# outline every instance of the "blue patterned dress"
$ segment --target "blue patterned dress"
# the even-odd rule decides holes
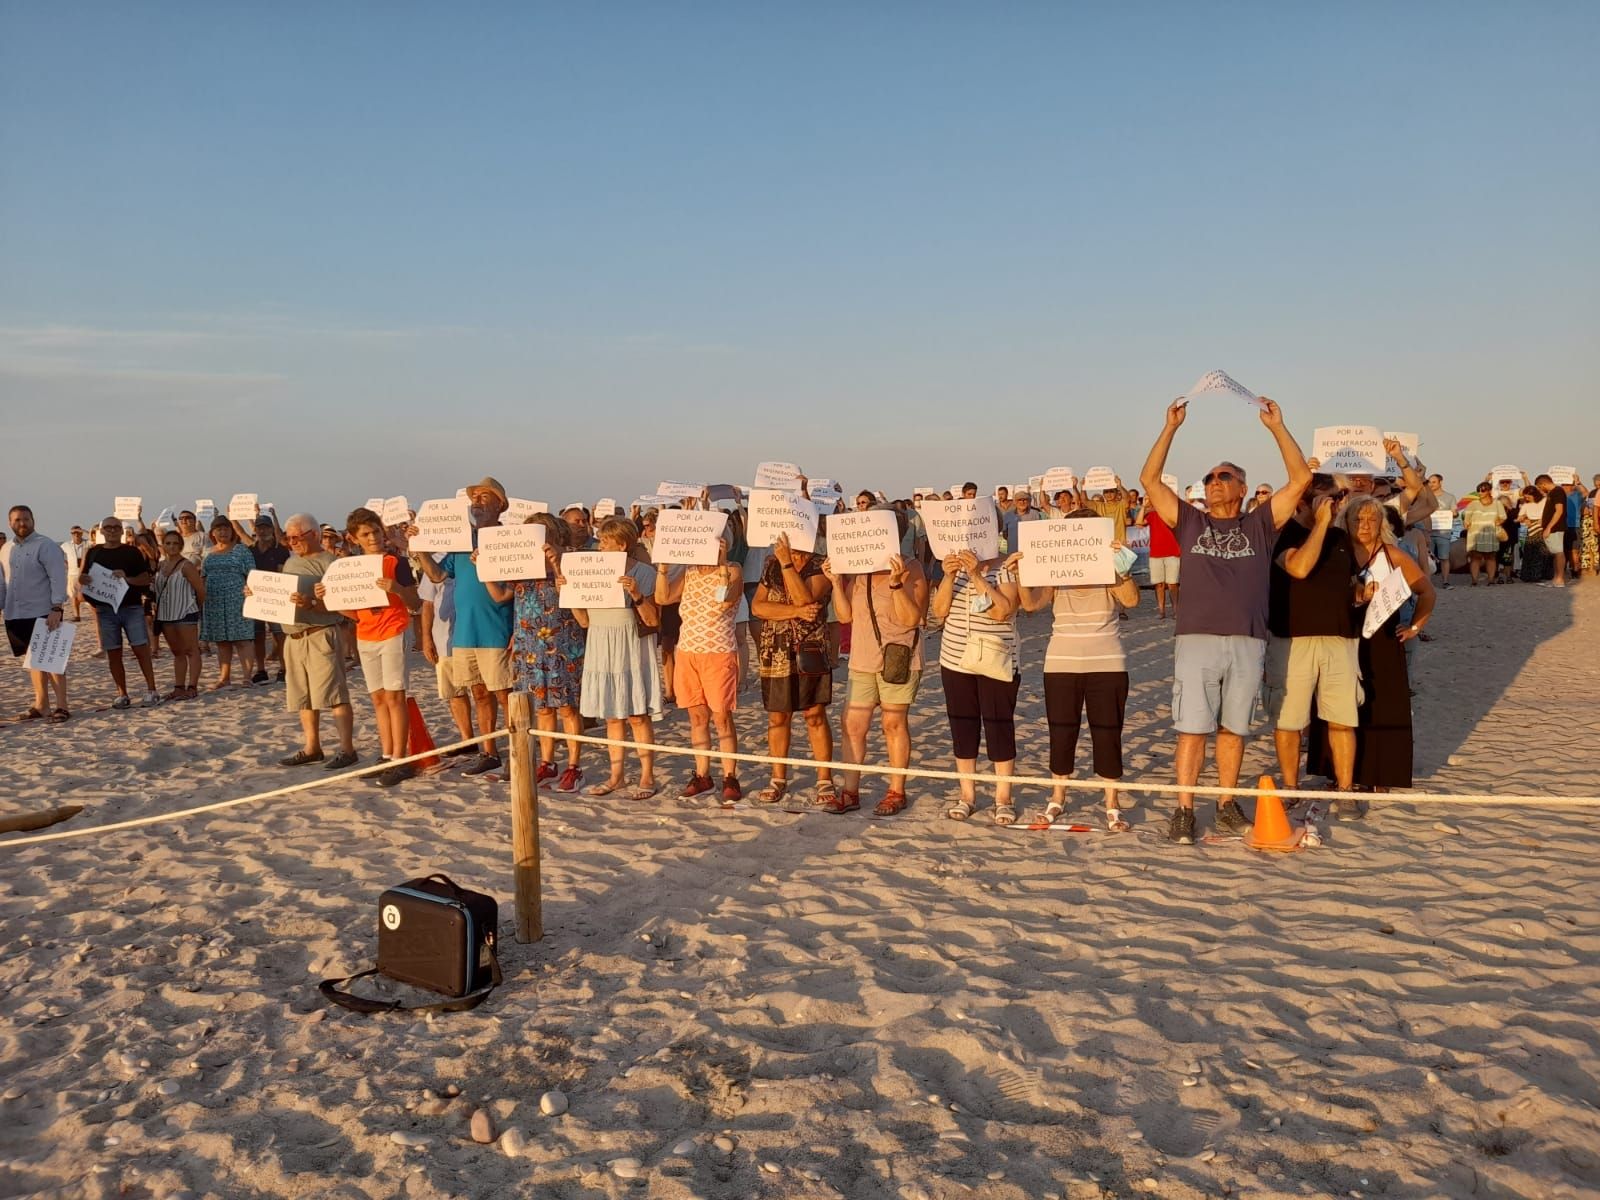
[[[236,544],[226,552],[215,551],[205,555],[200,564],[206,591],[202,612],[200,636],[203,641],[217,643],[253,641],[254,622],[243,617],[244,593],[248,572],[255,569],[255,559],[250,549],[241,544]]]
[[[516,582],[513,609],[512,656],[516,689],[531,694],[535,707],[552,709],[578,705],[585,650],[585,632],[570,612],[558,606],[558,585],[552,581],[522,581]]]

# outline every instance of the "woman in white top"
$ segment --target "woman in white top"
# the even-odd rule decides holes
[[[1034,613],[1050,605],[1055,618],[1043,668],[1052,778],[1058,781],[1045,814],[1053,822],[1065,811],[1066,781],[1072,776],[1083,715],[1087,711],[1095,774],[1105,781],[1123,777],[1121,739],[1129,681],[1119,622],[1119,607],[1136,608],[1139,598],[1138,584],[1128,574],[1120,574],[1113,585],[1019,588],[1021,608]],[[1107,829],[1117,833],[1130,828],[1119,810],[1118,789],[1107,787],[1104,798]],[[1118,555],[1130,570],[1133,564],[1130,552]],[[1013,569],[1023,556],[1019,552],[1007,560]],[[1092,509],[1079,509],[1072,516],[1093,516]],[[1122,542],[1112,543],[1118,551],[1126,550]]]
[[[205,597],[205,584],[201,572],[185,555],[185,540],[180,532],[168,529],[162,537],[163,558],[153,571],[151,588],[156,604],[155,616],[157,632],[165,636],[172,651],[174,672],[174,688],[164,698],[169,701],[196,698],[201,662],[198,637],[199,620]]]
[[[1009,783],[1003,778],[1014,773],[1016,753],[1015,712],[1018,691],[1016,614],[1020,595],[1014,575],[998,558],[981,561],[968,549],[943,559],[944,576],[931,599],[931,616],[943,624],[939,663],[957,771],[975,773],[981,733],[998,780],[993,819],[996,824],[1009,825],[1017,820]],[[975,783],[965,778],[959,782],[960,797],[945,810],[949,819],[966,820],[974,810]]]

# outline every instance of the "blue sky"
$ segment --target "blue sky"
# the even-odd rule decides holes
[[[1600,7],[1592,4],[680,5],[43,5],[0,2],[0,397],[8,443],[48,451],[7,457],[4,501],[32,500],[46,529],[92,517],[118,493],[181,501],[244,490],[334,516],[371,494],[440,495],[490,472],[530,499],[627,498],[665,478],[747,481],[758,459],[782,458],[855,487],[1011,481],[1054,465],[1106,464],[1135,477],[1169,399],[1217,366],[1279,401],[1306,446],[1316,425],[1357,422],[1420,432],[1424,457],[1459,487],[1499,462],[1600,470],[1600,244],[1595,219],[1600,188]],[[1224,455],[1272,476],[1271,441],[1242,405],[1197,402],[1172,461],[1187,480]]]

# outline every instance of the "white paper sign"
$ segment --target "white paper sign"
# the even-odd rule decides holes
[[[651,550],[652,562],[657,563],[711,566],[719,562],[720,539],[727,522],[727,513],[718,511],[668,509],[658,514],[655,538]]]
[[[159,531],[176,530],[176,516],[174,508],[168,507],[162,509],[154,524],[155,529]]]
[[[1089,469],[1085,474],[1083,482],[1084,491],[1092,493],[1102,492],[1116,487],[1116,473],[1109,468],[1101,466],[1096,466]]]
[[[597,500],[592,510],[592,520],[597,523],[616,514],[617,506],[614,498],[606,497]]]
[[[1363,624],[1362,637],[1371,638],[1389,617],[1399,609],[1412,594],[1402,570],[1392,570],[1380,581],[1376,594],[1368,606]]]
[[[507,507],[501,518],[505,525],[521,525],[531,515],[550,512],[547,502],[513,498],[508,498]]]
[[[1384,431],[1383,436],[1384,440],[1395,440],[1399,442],[1413,460],[1417,457],[1420,446],[1419,434],[1413,433]],[[1388,457],[1386,474],[1397,476],[1402,475],[1406,465]]]
[[[258,509],[258,494],[240,494],[232,495],[228,507],[228,517],[230,521],[237,521],[243,523],[248,523],[254,520]]]
[[[418,510],[415,523],[419,532],[408,541],[411,551],[430,553],[447,552],[470,552],[472,548],[472,528],[469,514],[470,504],[465,498],[459,498],[426,500]]]
[[[1227,393],[1238,397],[1257,409],[1265,408],[1260,397],[1236,381],[1224,371],[1216,370],[1207,373],[1198,380],[1184,396],[1184,400],[1191,400],[1201,395],[1212,393]]]
[[[544,552],[546,529],[541,523],[485,527],[479,531],[476,566],[479,581],[506,582],[520,580],[544,580],[547,576],[547,565]]]
[[[1508,485],[1513,488],[1520,488],[1522,484],[1522,472],[1520,468],[1514,465],[1504,464],[1495,467],[1490,475],[1497,489],[1504,485]]]
[[[1148,526],[1128,525],[1125,532],[1124,542],[1128,548],[1136,551],[1141,549],[1148,550],[1150,539],[1150,531]]]
[[[114,499],[113,515],[120,521],[133,521],[139,519],[142,505],[142,497],[127,497],[119,496]]]
[[[561,562],[561,572],[566,581],[559,591],[559,606],[568,609],[602,609],[627,607],[627,597],[619,582],[627,569],[627,554],[622,551],[574,551],[563,555]]]
[[[1181,486],[1178,477],[1172,474],[1162,474],[1160,477],[1160,482],[1176,493],[1180,490]]]
[[[78,624],[62,620],[54,631],[49,630],[47,618],[36,618],[23,665],[24,669],[49,674],[60,675],[66,673]]]
[[[827,502],[830,506],[842,497],[842,491],[836,483],[826,480],[814,480],[808,482],[808,490],[812,500],[819,503]]]
[[[747,534],[748,544],[753,547],[771,546],[779,533],[786,533],[792,549],[809,553],[815,549],[818,521],[817,509],[802,497],[793,493],[768,489],[753,489],[750,494]],[[658,531],[661,517],[671,510],[663,509],[658,517]],[[830,517],[830,525],[840,517]]]
[[[1094,517],[1018,523],[1018,548],[1023,556],[1019,569],[1019,583],[1026,588],[1115,584],[1114,551],[1111,546],[1114,534],[1112,519]]]
[[[1577,480],[1577,474],[1575,468],[1571,466],[1551,466],[1547,472],[1558,486],[1566,487],[1575,484]]]
[[[386,500],[382,497],[376,497],[374,498],[368,498],[363,506],[369,510],[381,516]]]
[[[891,557],[899,553],[899,535],[895,513],[879,510],[835,515],[829,518],[827,533],[828,556],[834,573],[842,575],[865,574],[889,570]]]
[[[335,611],[350,611],[388,606],[388,594],[377,586],[377,580],[382,577],[383,554],[363,554],[338,559],[328,567],[321,580],[325,588],[323,602],[326,608]]]
[[[200,498],[195,500],[194,509],[198,517],[200,510],[210,509],[209,510],[215,511],[216,505],[215,501],[210,498]]]
[[[800,491],[801,472],[795,464],[782,462],[761,462],[757,467],[752,489],[769,489],[789,491]]]
[[[382,503],[380,508],[376,510],[380,515],[382,523],[385,527],[403,526],[409,523],[411,519],[410,507],[404,494],[386,499]]]
[[[1453,510],[1447,509],[1440,509],[1430,514],[1430,526],[1433,531],[1449,533],[1453,531],[1455,514]]]
[[[680,498],[690,497],[698,498],[705,489],[706,485],[702,483],[692,483],[668,481],[662,481],[658,484],[657,495],[665,497]]]
[[[1055,495],[1062,491],[1071,491],[1077,487],[1077,478],[1073,468],[1066,466],[1049,468],[1042,478],[1041,487],[1047,497],[1053,499]]]
[[[1377,427],[1365,426],[1318,427],[1314,432],[1312,456],[1319,460],[1318,471],[1325,473],[1335,473],[1369,475],[1383,475],[1386,470],[1387,455],[1383,447],[1381,431]]]
[[[1042,493],[1044,481],[1044,475],[1040,475],[1030,476],[1028,483],[1028,489],[1030,494],[1037,495]],[[957,491],[956,495],[961,494]]]
[[[920,511],[930,548],[935,556],[941,560],[950,555],[969,550],[982,562],[999,556],[999,519],[995,503],[990,498],[979,498],[944,501],[925,501]]]
[[[201,530],[206,530],[217,517],[218,511],[215,506],[202,506],[196,509],[197,524]]]
[[[292,598],[297,592],[301,576],[252,569],[248,574],[246,584],[251,594],[244,598],[243,616],[248,619],[287,625],[298,624],[300,611],[293,603]]]
[[[98,563],[94,563],[80,575],[80,590],[84,597],[106,604],[113,608],[118,608],[129,589],[125,580],[114,575],[112,570]]]
[[[935,487],[925,485],[914,489],[913,494],[914,498],[930,498],[937,499],[941,497],[941,490]]]

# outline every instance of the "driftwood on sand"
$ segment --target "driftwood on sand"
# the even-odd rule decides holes
[[[49,809],[34,813],[0,816],[0,833],[27,831],[42,829],[67,820],[79,814],[84,808],[80,804]]]

